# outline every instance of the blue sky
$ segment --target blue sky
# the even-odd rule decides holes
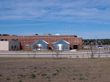
[[[110,38],[110,0],[0,0],[0,34],[8,34],[13,35],[11,34],[22,35],[32,35],[36,33],[40,34],[38,35],[42,35],[45,33],[49,33],[53,35],[58,33],[62,35],[67,35],[68,33],[68,29],[65,28],[68,27],[73,27],[69,30],[71,35],[76,35],[85,39],[87,38],[88,39],[95,38],[97,35],[97,38]]]

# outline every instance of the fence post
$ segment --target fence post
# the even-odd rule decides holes
[[[84,54],[82,57],[84,58]]]
[[[108,55],[105,56],[108,57]]]
[[[98,58],[100,58],[100,55],[98,55]]]
[[[72,56],[69,57],[72,58]]]
[[[78,58],[80,56],[77,55],[76,57]]]

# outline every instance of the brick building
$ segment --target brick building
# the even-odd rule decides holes
[[[69,40],[70,44],[70,49],[74,49],[76,44],[78,47],[78,48],[82,48],[82,38],[80,37],[75,36],[77,35],[69,35],[69,38],[68,35],[44,35],[40,36],[42,35],[30,36],[7,36],[9,35],[5,36],[1,35],[0,37],[0,41],[19,41],[20,43],[20,49],[24,49],[22,50],[28,49],[32,49],[33,45],[32,47],[33,43],[34,43],[39,40],[41,39],[49,43],[49,48],[50,50],[53,46],[53,43],[57,42],[58,40],[62,39],[68,42]]]

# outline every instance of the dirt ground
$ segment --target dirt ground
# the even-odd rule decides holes
[[[65,58],[61,59],[43,58],[0,58],[0,82],[110,82],[110,58],[90,59],[67,59]]]

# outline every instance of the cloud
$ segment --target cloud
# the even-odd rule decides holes
[[[56,20],[61,21],[82,22],[80,21],[87,22],[92,22],[103,23],[108,24],[110,20],[110,2],[109,0],[1,0],[0,3],[0,20],[35,20],[52,21]]]
[[[45,25],[49,23],[39,23],[37,24],[10,24],[0,25],[1,27],[4,26],[32,26],[35,25],[33,26],[40,25]]]

